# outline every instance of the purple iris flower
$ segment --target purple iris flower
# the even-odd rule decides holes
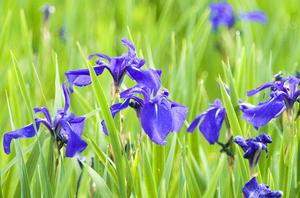
[[[137,116],[141,123],[143,129],[147,135],[154,143],[162,145],[167,144],[166,140],[165,140],[170,132],[178,132],[182,126],[185,120],[188,111],[187,107],[174,102],[168,99],[169,94],[167,90],[157,93],[157,90],[148,87],[141,84],[137,84],[137,85],[124,91],[120,93],[120,97],[125,100],[123,103],[119,103],[112,105],[110,109],[113,117],[122,110],[128,107],[135,109]],[[102,121],[103,131],[108,134],[104,121]],[[155,78],[159,80],[161,71],[158,73],[156,72]]]
[[[226,111],[221,102],[219,99],[216,99],[213,104],[211,104],[209,109],[201,114],[197,117],[194,120],[188,128],[187,130],[188,132],[192,132],[197,127],[200,122],[199,129],[207,141],[211,144],[213,144],[218,141],[220,134],[221,127],[226,115]]]
[[[272,191],[268,185],[264,184],[259,184],[257,181],[256,177],[254,177],[244,185],[243,189],[243,193],[245,198],[279,198],[284,194],[280,191]]]
[[[220,25],[221,26],[225,26],[229,28],[233,27],[235,23],[237,20],[248,21],[252,21],[260,23],[264,23],[268,20],[267,19],[265,15],[262,11],[255,11],[246,13],[242,13],[237,16],[236,16],[232,7],[229,3],[225,2],[221,2],[217,3],[211,3],[210,6],[211,15],[210,16],[210,23],[211,21],[213,31],[217,31]]]
[[[89,56],[89,60],[90,59],[97,57],[94,68],[96,75],[101,75],[106,67],[107,71],[108,70],[113,78],[115,87],[118,88],[122,82],[127,71],[129,75],[133,80],[137,80],[141,77],[139,72],[139,68],[145,64],[145,60],[141,59],[136,56],[136,50],[133,44],[125,39],[121,39],[122,44],[128,48],[128,52],[118,57],[110,57],[107,55],[99,53],[100,54],[93,54]],[[65,74],[68,81],[71,93],[73,91],[73,85],[81,87],[91,84],[90,74],[88,69],[80,69],[66,72]]]
[[[56,115],[52,121],[48,109],[44,107],[34,108],[34,113],[42,113],[44,116],[44,118],[36,118],[34,123],[28,125],[20,129],[14,130],[16,131],[9,132],[4,135],[3,145],[5,153],[8,154],[10,153],[10,145],[12,140],[22,138],[29,138],[34,137],[39,129],[41,124],[43,124],[47,127],[51,134],[56,140],[58,142],[59,150],[65,143],[66,147],[66,157],[72,157],[78,153],[80,153],[87,147],[87,143],[81,138],[83,132],[85,117],[78,117],[71,113],[68,114],[68,110],[70,105],[70,100],[69,93],[65,84],[62,85],[65,100],[65,104],[63,109],[59,109]],[[36,126],[36,131],[34,126],[34,125]]]
[[[234,142],[236,143],[243,149],[244,153],[244,158],[248,159],[249,160],[249,164],[251,168],[256,166],[255,165],[257,164],[260,157],[262,151],[265,151],[267,154],[267,144],[272,143],[272,139],[267,135],[263,133],[261,134],[255,138],[251,138],[246,140],[242,137],[241,136],[237,136],[234,138]]]
[[[271,88],[270,98],[268,100],[261,102],[256,106],[247,103],[241,102],[240,104],[240,108],[243,113],[243,119],[250,123],[257,129],[263,126],[269,122],[274,118],[280,115],[286,110],[291,110],[295,102],[299,102],[300,89],[297,88],[300,82],[300,79],[292,76],[287,77],[277,81],[266,83],[259,87],[255,89],[248,92],[247,93],[248,96],[251,96],[259,92],[268,88]]]

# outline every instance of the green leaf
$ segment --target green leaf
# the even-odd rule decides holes
[[[159,186],[159,192],[164,191],[166,189],[168,189],[168,186],[170,182],[170,180],[173,164],[175,153],[177,137],[178,136],[174,135],[172,140],[171,145],[167,159],[165,164],[166,164],[163,172],[163,176],[161,182]],[[160,189],[163,188],[165,189]]]
[[[115,165],[103,151],[96,145],[95,141],[90,138],[87,138],[88,143],[92,146],[95,152],[95,153],[98,157],[100,161],[103,165],[107,165],[106,167],[108,172],[112,179],[115,185],[117,185],[117,179],[118,179],[116,174]],[[108,164],[107,162],[108,160]]]
[[[126,179],[125,168],[124,157],[122,154],[122,149],[119,137],[119,134],[116,128],[114,121],[110,112],[109,106],[103,90],[99,81],[93,68],[87,60],[86,63],[88,65],[90,76],[92,81],[92,85],[93,91],[96,97],[98,106],[100,107],[101,113],[102,116],[106,124],[107,129],[109,134],[109,138],[112,145],[114,157],[115,157],[118,180],[119,188],[119,193],[120,197],[126,197],[126,190],[125,177]],[[79,44],[78,43],[78,47],[82,55],[83,55],[83,53],[81,49]]]
[[[223,169],[224,169],[224,165],[226,161],[227,156],[223,154],[224,155],[221,155],[218,165],[216,169],[215,171],[214,169],[214,173],[210,179],[210,180],[207,186],[209,186],[208,187],[203,196],[203,198],[209,198],[214,197],[215,194],[217,189],[217,185],[219,180],[222,175]]]
[[[95,183],[97,187],[97,189],[100,193],[101,191],[101,197],[113,197],[113,195],[112,193],[106,184],[104,179],[93,169],[87,165],[85,164],[84,163],[84,168],[87,169],[88,172],[90,176]]]

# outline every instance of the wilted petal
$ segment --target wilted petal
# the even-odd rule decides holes
[[[240,20],[247,21],[251,21],[261,23],[265,23],[267,22],[267,18],[265,14],[263,13],[265,12],[259,11],[251,11],[253,12],[243,13],[239,15]]]
[[[162,145],[167,143],[165,140],[170,132],[171,132],[173,127],[172,120],[172,116],[171,111],[164,106],[156,103],[146,103],[142,108],[140,116],[142,127],[148,136],[154,143]]]
[[[283,94],[274,97],[267,101],[261,103],[256,106],[253,106],[245,103],[241,103],[240,106],[241,111],[244,113],[242,118],[253,125],[255,128],[259,128],[263,126],[269,122],[274,118],[280,115],[286,108]]]
[[[10,153],[10,146],[11,142],[13,139],[26,138],[30,138],[34,136],[35,136],[37,130],[38,132],[40,125],[40,123],[37,119],[35,123],[36,125],[36,130],[35,129],[34,124],[30,124],[20,129],[14,130],[16,131],[9,132],[4,134],[3,145],[5,153],[8,154]]]
[[[243,189],[243,193],[245,197],[246,198],[279,198],[284,194],[280,191],[272,191],[267,184],[258,184],[256,177],[254,177],[244,185]]]

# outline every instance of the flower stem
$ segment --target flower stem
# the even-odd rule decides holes
[[[280,185],[283,190],[284,188],[285,197],[289,197],[290,194],[292,189],[292,180],[294,168],[294,162],[297,143],[296,144],[297,139],[296,132],[295,123],[293,117],[293,113],[292,109],[288,109],[283,120],[286,124],[282,125],[284,126],[283,131],[283,141],[281,145],[281,151],[280,166],[281,164],[280,173]]]

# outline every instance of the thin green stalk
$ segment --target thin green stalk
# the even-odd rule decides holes
[[[115,159],[116,166],[118,179],[119,189],[119,196],[123,198],[124,197],[125,198],[126,196],[126,178],[125,165],[124,161],[125,159],[123,154],[122,153],[122,149],[120,140],[119,136],[119,132],[118,132],[111,114],[107,100],[101,85],[97,77],[93,68],[88,61],[85,62],[87,63],[92,81],[92,88],[97,100],[97,102],[101,110],[101,114],[104,119],[109,134],[109,138],[112,146],[113,152]],[[79,44],[78,45],[78,46],[82,55],[83,55],[83,53]]]

